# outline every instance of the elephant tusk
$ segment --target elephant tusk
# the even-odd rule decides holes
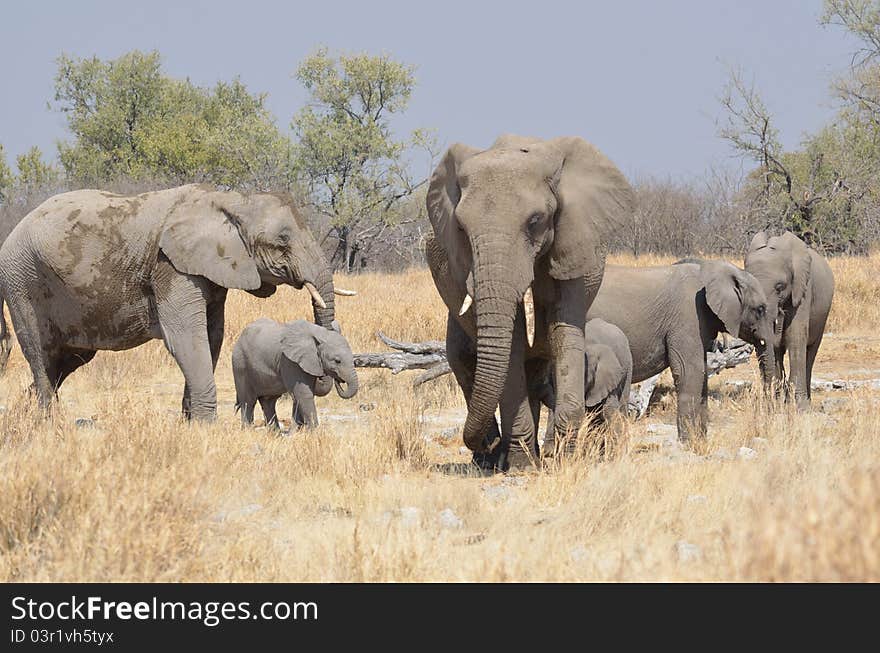
[[[307,290],[312,298],[313,302],[322,309],[326,309],[326,305],[323,299],[318,291],[314,285],[309,282],[305,282],[303,285]]]
[[[766,344],[764,339],[760,339],[760,341],[759,342],[762,347]]]
[[[469,309],[473,301],[473,299],[470,294],[466,294],[459,311],[459,316],[463,316]]]
[[[534,305],[532,288],[530,285],[526,291],[523,298],[526,327],[527,340],[530,348],[534,345],[535,333]]]
[[[352,290],[348,290],[340,288],[334,288],[334,294],[340,296],[353,296],[357,295],[357,292]]]

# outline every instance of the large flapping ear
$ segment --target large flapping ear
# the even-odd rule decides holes
[[[232,192],[204,193],[192,201],[182,201],[176,204],[166,217],[159,240],[159,246],[171,262],[175,269],[183,273],[205,277],[217,285],[231,289],[255,290],[261,287],[261,279],[255,263],[245,244],[240,216],[246,209],[246,199],[239,194]]]
[[[753,237],[750,243],[748,250],[749,252],[753,252],[761,248],[766,246],[768,242],[768,236],[763,230],[756,233]]]
[[[292,362],[300,366],[300,368],[308,374],[318,377],[322,376],[324,372],[317,349],[318,344],[310,328],[313,325],[301,320],[286,325],[282,336],[281,347],[282,354]]]
[[[549,272],[555,279],[564,280],[592,274],[601,269],[611,236],[634,212],[634,196],[631,186],[616,166],[595,147],[578,137],[564,137],[545,142],[560,151],[563,163],[555,190],[558,201],[554,240],[549,253]]]
[[[625,377],[625,371],[610,347],[600,344],[589,343],[585,347],[585,354],[587,361],[586,369],[591,378],[587,379],[585,398],[585,405],[591,408],[601,403],[619,388]]]
[[[449,147],[443,158],[437,166],[432,174],[426,196],[427,213],[437,239],[442,247],[448,247],[453,240],[449,229],[456,229],[453,220],[453,214],[461,196],[461,192],[458,181],[458,171],[461,165],[465,160],[479,151],[475,148],[459,143],[455,143]]]
[[[709,307],[722,322],[726,331],[733,336],[738,337],[742,315],[743,299],[738,268],[724,261],[705,261],[701,267],[701,275],[706,293],[706,300]]]
[[[802,302],[806,294],[810,282],[812,259],[809,247],[793,233],[787,231],[778,238],[777,250],[784,248],[790,253],[793,272],[793,276],[791,290],[792,304],[796,307]]]

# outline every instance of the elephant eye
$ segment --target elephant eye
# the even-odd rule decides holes
[[[786,284],[783,282],[778,282],[775,286],[776,293],[777,292],[782,292],[784,289]]]
[[[759,317],[763,317],[766,311],[766,309],[764,305],[759,305],[756,310],[757,314]]]
[[[543,219],[543,215],[538,212],[534,212],[529,218],[527,222],[527,228],[531,231],[535,229],[539,226]]]
[[[276,241],[279,246],[286,246],[289,242],[290,238],[287,233],[280,233]]]

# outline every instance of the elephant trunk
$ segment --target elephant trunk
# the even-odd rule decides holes
[[[504,259],[499,256],[491,262],[479,264],[486,259],[478,255],[474,257],[476,264],[474,309],[476,313],[476,367],[473,386],[463,433],[465,443],[472,451],[483,451],[488,444],[486,434],[500,400],[507,377],[511,354],[512,337],[518,300],[516,288],[510,283],[510,271],[500,262]]]
[[[326,263],[318,269],[319,271],[315,278],[314,285],[324,303],[324,307],[320,306],[313,297],[312,302],[315,323],[326,328],[330,329],[335,318],[334,290],[332,273]]]
[[[756,354],[758,359],[763,381],[765,387],[770,387],[774,380],[776,372],[776,364],[773,345],[769,340],[764,346],[756,345]]]
[[[339,381],[334,382],[337,393],[341,399],[350,399],[355,396],[358,390],[358,378],[356,373],[353,369],[352,372],[346,380],[344,389]]]

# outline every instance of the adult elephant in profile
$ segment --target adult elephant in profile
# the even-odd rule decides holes
[[[0,294],[8,303],[15,332],[32,371],[38,402],[46,408],[67,376],[94,357],[97,350],[127,350],[152,339],[162,339],[185,376],[183,409],[185,416],[211,420],[216,414],[216,392],[213,375],[220,351],[224,328],[224,305],[228,289],[241,289],[259,297],[269,297],[281,283],[310,291],[316,323],[331,328],[334,317],[334,287],[327,261],[287,194],[243,194],[197,185],[186,186],[128,197],[94,190],[76,191],[53,196],[24,217],[0,248]]]
[[[547,140],[505,135],[484,151],[461,144],[452,145],[432,175],[427,195],[427,206],[435,237],[426,244],[426,254],[435,284],[449,311],[447,323],[447,357],[469,407],[462,436],[478,462],[504,469],[538,457],[536,432],[540,406],[539,397],[529,397],[527,379],[542,376],[535,368],[552,364],[556,394],[556,435],[576,430],[584,416],[584,328],[587,310],[601,283],[609,234],[632,213],[633,193],[622,173],[594,147],[576,136]],[[524,300],[530,288],[534,307],[533,346],[527,339]],[[500,405],[500,431],[494,413]],[[553,449],[552,438],[544,448]]]

